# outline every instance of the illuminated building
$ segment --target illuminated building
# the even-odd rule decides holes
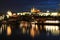
[[[58,16],[58,13],[57,12],[53,12],[52,11],[51,16]]]
[[[42,13],[38,15],[43,16],[49,16],[51,14],[47,12],[47,13],[42,12]]]
[[[37,13],[41,11],[39,10],[38,10],[33,7],[31,10],[32,13]]]
[[[9,12],[8,10],[7,15],[12,16],[12,12],[10,10]]]

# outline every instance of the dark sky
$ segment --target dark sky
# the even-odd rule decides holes
[[[0,0],[0,12],[5,12],[9,10],[13,11],[14,12],[27,11],[29,11],[34,5],[34,7],[43,11],[46,10],[50,10],[51,12],[51,10],[55,11],[55,9],[59,9],[60,8],[59,4],[60,6],[60,0]]]

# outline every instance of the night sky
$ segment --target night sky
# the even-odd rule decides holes
[[[34,5],[34,7],[43,11],[47,10],[54,11],[58,11],[56,10],[60,8],[60,0],[0,0],[0,12],[8,12],[6,11],[10,10],[14,12],[29,11]]]

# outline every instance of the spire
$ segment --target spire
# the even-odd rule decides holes
[[[32,7],[31,12],[36,13],[36,12],[40,12],[40,10],[37,10],[36,7],[35,9],[33,5],[33,9]]]
[[[35,10],[34,6],[31,10],[31,12],[34,12]]]

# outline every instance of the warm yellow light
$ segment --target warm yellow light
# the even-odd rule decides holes
[[[6,13],[10,16],[12,16],[12,12],[10,11],[9,11]]]
[[[30,34],[33,38],[34,37],[36,33],[35,32],[33,28],[30,30]]]
[[[55,12],[50,14],[52,15],[50,16],[58,16],[58,15],[57,11],[55,14]]]
[[[3,14],[1,17],[0,15],[0,20],[3,20],[5,16]]]
[[[40,30],[42,30],[42,26],[40,24]]]
[[[21,29],[23,26],[23,24],[21,22],[19,26]]]
[[[31,11],[31,12],[35,11],[35,9],[34,7]]]
[[[2,34],[2,26],[0,29],[0,34]]]
[[[44,16],[49,16],[51,14],[49,12],[45,13],[44,12],[39,14],[39,15]]]
[[[38,26],[36,24],[36,30],[38,30]]]
[[[11,27],[9,25],[7,28],[7,35],[10,36],[12,32]]]
[[[35,28],[35,22],[31,22],[32,29],[33,28]]]
[[[25,15],[26,13],[27,12],[23,12],[22,15]]]
[[[13,16],[16,16],[16,13],[13,13]]]
[[[46,25],[43,27],[47,30],[45,31],[51,31],[53,33],[58,31],[59,30],[59,26],[47,25]]]
[[[25,21],[21,21],[20,26],[20,27],[24,27],[27,28],[28,24],[29,23]]]
[[[45,23],[59,23],[59,21],[57,20],[46,20]]]
[[[1,26],[4,31],[5,29],[5,27],[3,23],[2,26]]]
[[[31,24],[33,29],[34,27],[35,29],[35,24]]]
[[[5,15],[7,16],[8,19],[9,17],[9,15]]]
[[[6,31],[6,27],[7,25],[6,24],[2,24],[2,26],[1,26],[4,32],[5,29]]]
[[[20,15],[20,13],[17,13],[17,15]]]
[[[24,34],[26,33],[26,29],[24,27],[22,30],[23,35]]]
[[[54,35],[59,35],[60,34],[59,30],[55,30],[50,32]]]

